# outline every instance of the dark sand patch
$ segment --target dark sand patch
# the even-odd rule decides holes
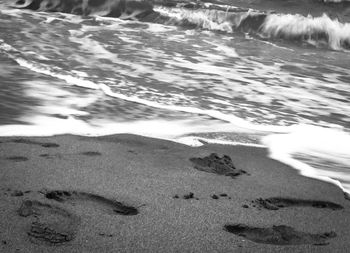
[[[325,209],[338,210],[343,209],[343,206],[340,205],[332,202],[315,200],[309,200],[299,199],[287,198],[275,197],[273,198],[264,199],[260,198],[255,200],[251,202],[257,205],[258,207],[270,210],[277,210],[281,208],[288,207],[296,206],[297,207],[306,207],[321,208]]]
[[[88,152],[83,152],[80,154],[87,156],[99,156],[103,155],[99,152],[93,151],[86,151]]]
[[[63,155],[61,154],[40,154],[39,156],[43,158],[45,158],[49,160],[50,159],[63,159]]]
[[[56,190],[54,191],[49,191],[44,194],[46,198],[61,202],[73,202],[71,203],[78,202],[91,202],[95,204],[102,209],[107,210],[105,209],[112,211],[117,214],[124,215],[138,215],[138,209],[134,207],[125,205],[123,203],[110,199],[106,198],[102,196],[90,193],[73,191],[64,191]]]
[[[26,194],[30,193],[32,191],[28,190],[24,191],[15,189],[16,190],[12,190],[11,188],[1,188],[1,190],[5,196],[9,196],[8,195],[12,197],[20,197],[25,195]]]
[[[16,190],[12,192],[11,195],[13,197],[17,197],[24,196],[24,192],[23,192],[19,190]]]
[[[103,155],[99,152],[95,151],[85,151],[87,152],[75,153],[68,153],[64,154],[60,153],[54,154],[50,154],[44,153],[46,154],[40,154],[39,156],[44,158],[51,159],[58,158],[62,159],[63,157],[67,157],[76,155],[80,155],[91,156],[91,157],[95,156],[99,156]]]
[[[194,193],[190,192],[190,193],[184,195],[183,198],[184,199],[193,199],[194,197]]]
[[[109,238],[113,237],[113,234],[99,233],[98,234],[99,236],[106,237],[111,237]]]
[[[188,194],[184,194],[181,198],[187,200],[192,199],[199,200],[199,198],[195,197],[193,192],[189,192]],[[173,198],[178,199],[180,198],[178,194],[177,194],[173,196]]]
[[[228,177],[234,178],[240,175],[248,173],[246,171],[237,169],[233,164],[232,160],[229,156],[225,155],[221,158],[215,153],[210,154],[210,155],[203,158],[190,158],[190,162],[194,163],[194,168],[198,170],[216,174],[221,175],[230,176]]]
[[[9,156],[11,157],[6,157],[6,160],[8,160],[16,162],[22,162],[30,160],[26,157],[22,156]]]
[[[69,117],[70,116],[59,114],[51,114],[51,116],[62,119],[68,119]]]
[[[52,148],[59,147],[59,144],[53,143],[51,143],[39,142],[26,139],[16,139],[9,142],[18,143],[27,144],[38,145],[43,146],[41,147]]]
[[[56,206],[48,204],[33,200],[27,200],[22,202],[22,206],[18,209],[18,214],[23,217],[27,218],[31,218],[30,221],[31,222],[30,226],[27,230],[27,234],[31,242],[39,244],[53,245],[57,245],[65,243],[72,241],[75,237],[80,223],[80,219],[76,216],[66,210]]]
[[[315,234],[297,231],[293,228],[288,226],[282,225],[264,228],[247,226],[248,225],[237,224],[235,225],[225,225],[224,230],[247,239],[258,243],[280,245],[298,245],[302,244],[325,245],[329,244],[326,240],[337,236],[335,232],[317,233]]]
[[[42,157],[47,158],[52,158],[55,156],[48,154],[41,154],[38,156]]]
[[[223,193],[219,194],[213,194],[212,193],[211,198],[216,200],[222,198],[230,199],[232,198],[227,195],[229,194]]]

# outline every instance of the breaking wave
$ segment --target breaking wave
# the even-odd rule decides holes
[[[92,15],[115,17],[126,19],[138,19],[142,21],[159,23],[169,25],[174,25],[192,29],[201,29],[231,33],[238,32],[253,34],[264,39],[275,40],[284,40],[292,42],[306,43],[318,47],[324,47],[336,50],[346,50],[350,49],[350,23],[340,23],[337,19],[332,19],[325,14],[319,17],[305,16],[298,14],[287,14],[269,13],[231,6],[206,3],[171,3],[163,2],[163,6],[158,4],[154,6],[151,1],[143,0],[106,0],[102,1],[94,0],[85,1],[81,0],[18,0],[14,6],[18,8],[23,8],[41,11],[56,11],[87,16]]]
[[[331,48],[337,50],[350,48],[350,23],[343,24],[336,20],[332,20],[325,14],[321,17],[316,17],[314,18],[310,16],[306,17],[299,15],[286,15],[272,14],[267,16],[261,28],[262,34],[263,34],[269,37],[286,39],[291,40],[299,40],[311,43],[327,44]]]
[[[150,13],[153,12],[153,5],[151,1],[143,0],[74,0],[17,0],[13,7],[29,9],[39,11],[56,12],[60,12],[73,14],[86,16],[91,15],[95,15],[113,17],[120,17],[124,16],[131,17],[141,17]]]
[[[350,0],[322,0],[322,2],[327,3],[337,3],[350,2]]]
[[[332,19],[325,14],[319,17],[305,16],[298,14],[285,14],[267,13],[251,10],[243,10],[240,8],[230,8],[225,11],[214,9],[194,9],[160,7],[155,9],[163,15],[171,18],[166,24],[174,24],[190,26],[203,29],[233,33],[234,32],[241,32],[254,34],[263,38],[272,40],[281,39],[293,42],[307,43],[319,47],[327,47],[334,50],[346,50],[350,49],[350,23],[340,23],[337,19]]]

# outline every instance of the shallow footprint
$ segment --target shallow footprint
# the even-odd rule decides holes
[[[270,210],[277,210],[281,208],[293,206],[302,207],[326,208],[328,209],[337,210],[343,209],[343,206],[340,205],[332,202],[315,200],[309,200],[299,199],[289,198],[273,197],[275,198],[270,198],[264,199],[260,198],[255,200],[256,201],[252,201],[252,203],[257,204],[259,207],[264,208]]]
[[[229,232],[239,236],[244,237],[249,240],[259,243],[279,245],[298,245],[302,244],[325,245],[329,244],[326,240],[337,236],[335,232],[319,233],[313,234],[294,230],[294,228],[288,226],[282,225],[264,228],[247,226],[248,225],[237,224],[233,225],[229,224],[224,226],[224,229]]]
[[[125,205],[123,203],[110,199],[106,198],[102,196],[90,193],[73,191],[64,191],[56,190],[54,191],[49,191],[44,194],[46,198],[61,202],[88,202],[96,204],[98,207],[107,211],[111,211],[113,214],[128,215],[138,215],[138,209],[134,207]]]
[[[217,174],[222,175],[229,176],[232,178],[234,178],[240,175],[245,174],[246,174],[246,171],[237,169],[233,164],[232,160],[229,156],[225,155],[224,156],[220,158],[216,153],[213,153],[208,156],[201,158],[190,158],[190,161],[194,164],[194,168],[198,170]]]
[[[56,245],[62,244],[71,241],[75,238],[80,223],[80,219],[75,215],[60,207],[44,203],[34,200],[24,200],[21,206],[18,210],[19,215],[26,218],[30,218],[31,222],[30,226],[27,233],[31,242],[39,244]]]

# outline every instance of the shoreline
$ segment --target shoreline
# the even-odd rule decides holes
[[[254,147],[209,144],[198,147],[192,147],[173,142],[134,135],[121,134],[101,137],[86,137],[71,135],[64,135],[49,137],[0,137],[0,200],[1,204],[0,235],[2,241],[0,251],[11,252],[17,249],[21,252],[139,252],[326,252],[345,252],[350,245],[347,239],[350,235],[347,229],[350,225],[350,202],[346,200],[340,188],[331,184],[299,175],[295,169],[269,158],[267,149]]]

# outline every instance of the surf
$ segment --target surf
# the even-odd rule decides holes
[[[310,15],[306,16],[299,14],[287,14],[261,11],[227,5],[223,5],[206,3],[178,3],[174,4],[170,7],[166,5],[155,5],[151,2],[146,0],[116,0],[94,1],[86,1],[78,0],[74,1],[66,0],[19,0],[12,5],[17,8],[31,9],[36,11],[59,12],[67,13],[85,16],[99,16],[112,17],[124,19],[136,19],[145,22],[150,22],[183,27],[187,29],[202,29],[212,31],[231,33],[245,33],[273,41],[284,40],[293,43],[303,43],[317,47],[327,48],[333,50],[350,50],[350,24],[341,22],[336,18],[330,18],[325,12],[322,16],[314,17]]]

